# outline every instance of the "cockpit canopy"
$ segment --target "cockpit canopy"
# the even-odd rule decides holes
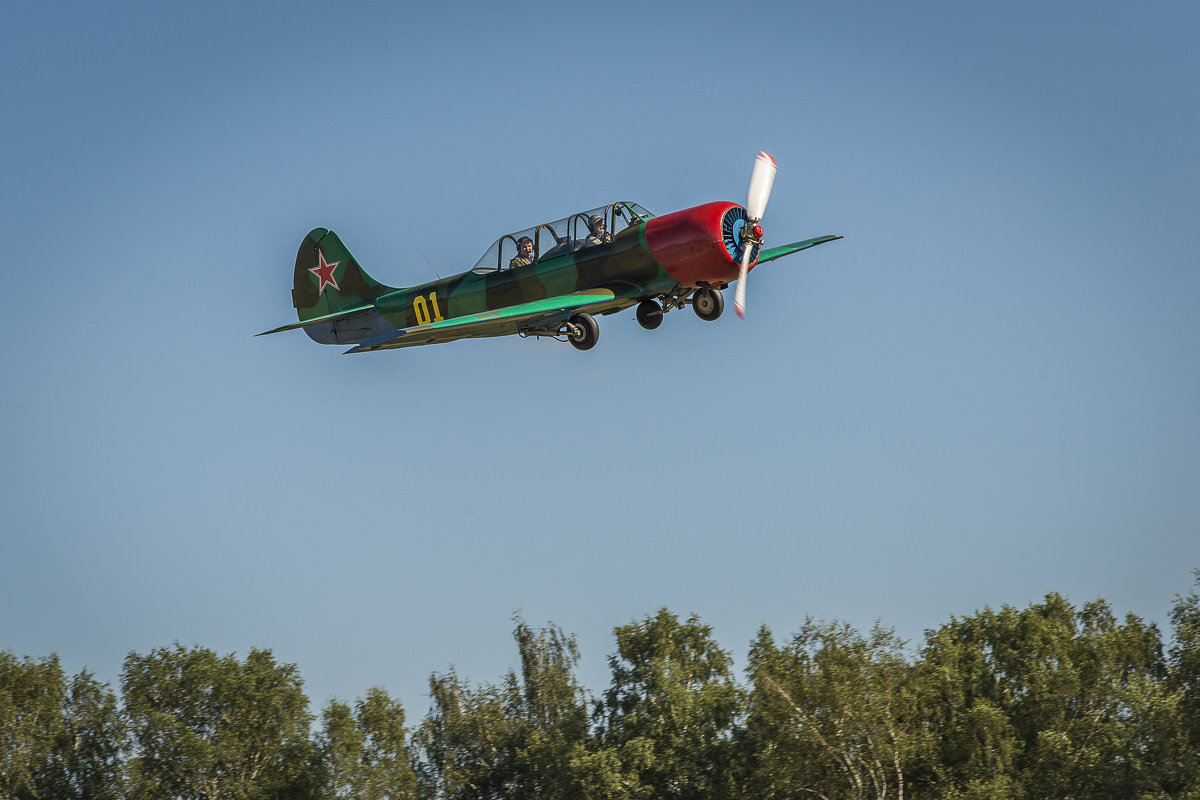
[[[533,263],[597,244],[588,240],[591,230],[588,224],[592,217],[600,217],[604,222],[608,235],[615,236],[656,216],[636,203],[618,202],[606,206],[574,214],[566,218],[502,236],[487,250],[474,267],[474,272],[488,272],[510,268],[510,262],[518,255],[520,239],[527,236],[533,243]]]

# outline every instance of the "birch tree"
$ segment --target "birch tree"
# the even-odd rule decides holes
[[[63,729],[61,708],[64,691],[64,679],[57,655],[36,661],[27,657],[19,658],[8,651],[0,651],[0,797],[24,798],[37,796],[35,778],[49,758]]]
[[[310,797],[314,789],[311,773],[313,754],[308,730],[311,718],[296,666],[277,663],[269,650],[252,649],[243,662],[232,655],[218,657],[213,651],[198,647],[187,648],[177,644],[172,648],[159,648],[145,655],[130,653],[125,662],[121,680],[134,751],[128,765],[132,798],[178,798],[182,800],[266,800],[272,797]]]
[[[616,628],[617,652],[609,659],[613,680],[597,713],[604,745],[614,750],[622,768],[622,790],[631,797],[659,800],[705,800],[729,795],[732,785],[733,736],[744,705],[744,694],[731,675],[732,658],[713,640],[711,628],[692,616],[684,623],[664,608],[654,616]]]
[[[877,624],[866,638],[845,623],[808,620],[786,645],[777,646],[770,631],[763,627],[751,648],[749,672],[752,683],[749,716],[744,740],[749,769],[748,783],[759,796],[770,798],[808,796],[832,800],[843,798],[883,800],[903,800],[908,787],[907,771],[924,742],[916,716],[917,704],[912,682],[912,668],[904,655],[902,642],[889,630]]]
[[[337,700],[330,700],[322,715],[323,725],[318,744],[323,766],[323,797],[365,800],[406,800],[416,796],[416,777],[412,767],[406,740],[405,713],[400,703],[392,700],[383,689],[375,688],[369,690],[365,699],[358,700],[353,707]]]

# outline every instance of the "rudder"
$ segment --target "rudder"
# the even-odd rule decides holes
[[[294,273],[293,304],[301,322],[367,304],[392,289],[374,279],[363,270],[335,233],[323,228],[316,228],[306,236],[298,251]]]

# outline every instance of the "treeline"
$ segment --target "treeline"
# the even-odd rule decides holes
[[[332,699],[314,719],[296,666],[277,662],[270,651],[252,650],[242,659],[178,645],[126,657],[117,694],[86,671],[67,677],[55,655],[38,660],[0,652],[0,798],[231,798],[328,798],[705,800],[709,798],[1200,798],[1200,598],[1194,590],[1172,606],[1172,638],[1165,645],[1157,628],[1130,614],[1120,622],[1103,599],[1076,608],[1057,594],[1025,609],[985,610],[927,631],[923,644],[911,650],[881,625],[865,634],[844,623],[809,620],[782,641],[764,627],[750,645],[744,682],[734,676],[731,658],[700,620],[662,612],[616,628],[610,686],[596,696],[575,678],[579,655],[575,640],[554,625],[536,630],[517,618],[514,634],[521,667],[493,683],[471,685],[451,671],[431,676],[429,714],[410,728],[402,706],[378,688],[352,703]]]

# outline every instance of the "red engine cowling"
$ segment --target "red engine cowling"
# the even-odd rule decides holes
[[[646,239],[652,256],[660,266],[681,284],[686,286],[709,285],[721,286],[737,280],[742,252],[740,233],[747,220],[745,209],[732,202],[713,202],[651,219],[646,224]],[[757,262],[758,250],[757,244],[752,252],[750,267]]]

